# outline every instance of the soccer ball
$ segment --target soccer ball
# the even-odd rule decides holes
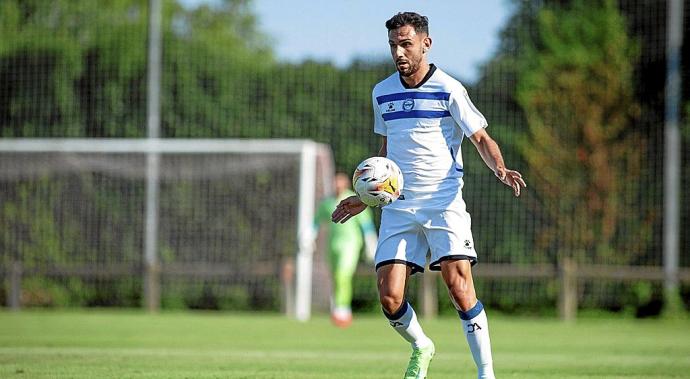
[[[401,170],[396,163],[391,160],[384,157],[372,157],[365,160],[358,165],[353,176],[353,186],[356,193],[360,200],[366,204],[373,207],[384,206],[398,199],[402,191],[404,182]]]

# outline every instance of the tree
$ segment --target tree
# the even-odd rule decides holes
[[[146,2],[131,0],[96,2],[88,0],[60,0],[48,2],[37,0],[5,0],[0,3],[0,77],[3,85],[0,89],[0,125],[2,137],[144,137],[146,133],[146,83],[148,6]],[[171,137],[179,135],[210,136],[223,125],[229,125],[222,117],[236,110],[232,105],[242,103],[234,100],[239,89],[233,87],[248,67],[259,68],[273,64],[267,40],[259,31],[247,0],[226,0],[216,7],[204,6],[188,10],[172,0],[163,2],[164,57],[162,98],[164,135]],[[184,127],[191,129],[186,133],[177,131]]]
[[[635,121],[639,108],[634,97],[633,67],[638,51],[635,43],[627,36],[625,21],[611,1],[572,1],[570,5],[561,7],[547,7],[538,12],[537,37],[518,61],[517,99],[528,121],[528,129],[518,142],[519,150],[528,164],[530,183],[542,201],[540,211],[547,220],[538,231],[537,248],[553,251],[562,256],[573,256],[582,261],[605,263],[632,263],[645,252],[650,239],[653,215],[649,209],[640,214],[638,200],[644,188],[639,180],[643,167],[644,138],[636,132]]]

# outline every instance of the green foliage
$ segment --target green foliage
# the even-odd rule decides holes
[[[137,103],[130,99],[144,99],[131,91],[143,77],[143,70],[135,69],[145,65],[146,18],[145,9],[140,2],[125,0],[102,2],[61,0],[48,2],[40,1],[7,0],[2,2],[0,14],[0,75],[4,84],[0,89],[0,122],[3,137],[81,137],[98,135],[111,136],[126,130],[132,130],[145,118],[139,113],[139,120],[122,116],[136,114]]]
[[[639,214],[633,211],[636,199],[643,189],[637,178],[641,176],[645,141],[634,129],[639,107],[635,102],[633,88],[633,64],[638,54],[636,45],[627,35],[625,23],[612,1],[573,1],[569,7],[546,8],[538,13],[538,39],[526,49],[518,63],[520,72],[516,96],[528,122],[528,130],[518,142],[518,148],[529,166],[528,179],[541,199],[540,213],[548,220],[538,232],[536,248],[547,250],[556,249],[560,255],[571,255],[582,261],[614,263],[631,263],[644,252],[650,238],[653,213]],[[623,250],[627,254],[615,254]]]
[[[146,56],[148,11],[146,2],[134,0],[121,0],[98,2],[88,0],[47,2],[41,1],[7,0],[2,2],[0,16],[0,76],[4,85],[0,89],[0,123],[3,137],[143,137],[146,133]],[[256,29],[256,23],[246,0],[227,0],[217,8],[201,7],[188,11],[175,1],[164,1],[163,28],[164,39],[163,80],[163,127],[171,137],[177,135],[170,125],[185,124],[194,131],[194,136],[211,136],[221,134],[208,132],[229,124],[223,117],[229,114],[216,112],[221,104],[233,104],[227,96],[239,90],[229,90],[249,67],[257,68],[268,66],[272,61],[265,39]]]
[[[22,278],[20,300],[23,307],[57,308],[62,307],[83,307],[87,306],[96,307],[112,306],[129,307],[138,307],[140,302],[140,283],[127,280],[86,280],[76,276],[62,277],[49,277],[37,275],[32,275]]]
[[[22,283],[21,299],[22,305],[29,306],[39,306],[44,307],[61,306],[65,306],[69,305],[69,292],[62,286],[54,284],[55,282],[43,277],[34,277],[25,278]]]

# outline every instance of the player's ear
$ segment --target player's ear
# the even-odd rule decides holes
[[[432,44],[432,39],[428,36],[424,38],[423,43],[423,51],[426,53],[430,48]]]

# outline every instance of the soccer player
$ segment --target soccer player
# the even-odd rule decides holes
[[[352,323],[352,313],[351,309],[352,295],[352,279],[358,263],[360,252],[365,245],[368,259],[373,260],[377,242],[377,233],[372,221],[372,211],[368,210],[355,216],[352,223],[346,224],[334,224],[329,222],[331,213],[339,201],[354,195],[354,192],[350,190],[350,178],[342,173],[337,173],[335,177],[335,196],[324,199],[320,204],[317,210],[314,222],[314,237],[322,223],[328,222],[327,260],[332,277],[333,290],[331,302],[331,320],[337,327],[346,328]]]
[[[382,145],[379,154],[396,162],[402,170],[405,184],[401,198],[383,208],[379,238],[375,259],[380,303],[390,324],[412,347],[412,354],[404,378],[424,378],[435,351],[434,344],[424,332],[411,305],[404,298],[406,285],[411,274],[424,271],[427,250],[431,253],[430,270],[440,271],[461,321],[462,327],[478,370],[478,378],[494,378],[488,323],[483,304],[476,298],[471,269],[477,258],[470,226],[471,220],[461,195],[464,171],[461,153],[461,142],[465,135],[472,141],[483,160],[501,182],[512,188],[516,197],[526,185],[519,172],[506,168],[499,147],[486,131],[487,121],[469,99],[466,89],[457,81],[427,61],[427,53],[433,44],[428,31],[428,18],[415,13],[407,12],[397,14],[386,22],[390,51],[397,71],[373,88],[374,131],[382,136]],[[355,195],[340,201],[332,215],[332,221],[343,223],[367,207]]]

